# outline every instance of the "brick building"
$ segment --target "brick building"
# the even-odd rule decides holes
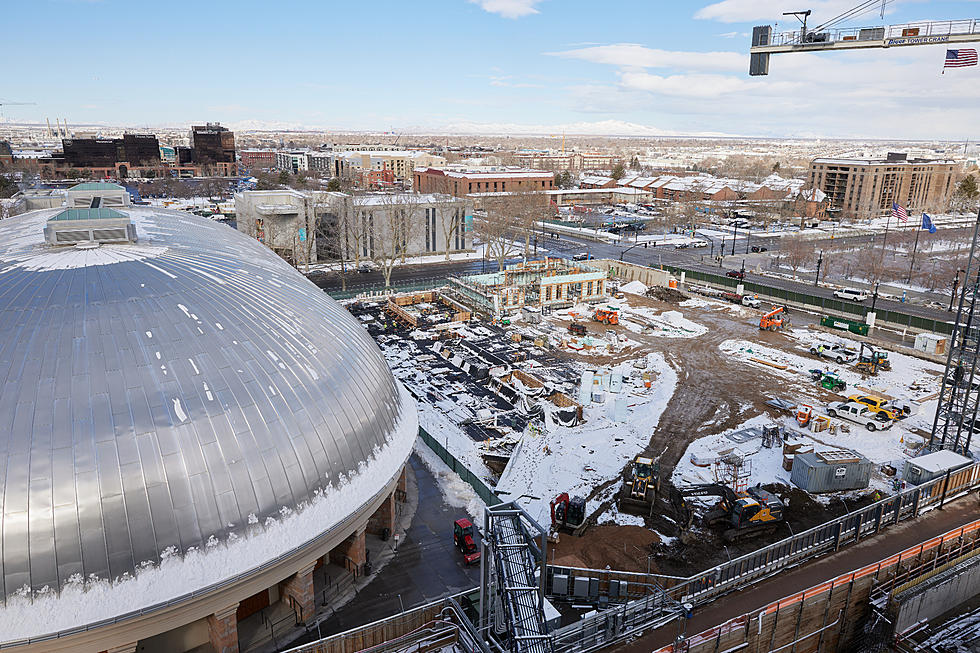
[[[240,162],[244,169],[251,171],[270,170],[276,166],[276,152],[272,150],[243,150],[239,152]]]
[[[844,217],[865,219],[890,214],[893,202],[904,206],[909,212],[942,209],[952,191],[955,163],[947,160],[923,159],[909,159],[905,153],[889,153],[885,159],[853,159],[817,158],[810,163],[808,184],[826,193],[828,210],[837,211]]]
[[[515,153],[515,158],[519,164],[531,168],[559,171],[567,170],[574,171],[603,169],[607,170],[612,168],[622,160],[618,155],[594,152],[556,152],[520,151]]]
[[[550,190],[554,189],[554,172],[533,169],[500,166],[466,167],[448,167],[442,168],[417,168],[413,174],[413,190],[422,193],[446,193],[459,197],[473,193],[494,192],[529,192]]]

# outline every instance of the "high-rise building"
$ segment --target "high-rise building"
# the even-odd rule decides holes
[[[894,202],[904,207],[910,212],[941,208],[951,193],[955,166],[954,161],[929,159],[909,159],[905,153],[889,153],[885,159],[855,159],[817,158],[811,162],[809,172],[809,185],[822,191],[827,195],[827,210],[839,211],[842,217],[857,218],[869,218],[890,214]]]
[[[208,123],[203,126],[197,125],[191,127],[190,141],[193,152],[193,159],[195,164],[204,165],[219,163],[234,163],[236,160],[234,132],[231,131],[217,123]]]

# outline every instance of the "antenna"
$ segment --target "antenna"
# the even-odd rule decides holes
[[[806,42],[807,26],[807,18],[812,14],[810,9],[803,11],[787,12],[783,12],[783,15],[791,15],[796,16],[798,20],[802,23],[802,28],[801,43]]]

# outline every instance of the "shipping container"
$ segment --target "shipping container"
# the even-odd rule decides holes
[[[871,461],[854,451],[844,449],[840,450],[795,454],[791,474],[791,481],[803,490],[813,493],[835,492],[867,488],[870,482],[872,467]]]
[[[954,471],[973,463],[971,459],[949,450],[941,450],[905,461],[903,473],[903,479],[908,483],[918,485],[943,476],[949,471]]]
[[[842,330],[846,330],[862,336],[867,336],[870,327],[867,323],[841,318],[827,316],[823,316],[820,321],[821,326]]]

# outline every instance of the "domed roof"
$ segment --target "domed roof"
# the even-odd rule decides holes
[[[246,529],[248,524],[304,503],[319,489],[349,477],[391,436],[402,408],[395,383],[377,347],[354,317],[260,243],[222,224],[172,210],[126,207],[140,240],[135,244],[103,244],[95,249],[44,245],[42,228],[55,211],[41,211],[0,221],[0,599],[24,589],[59,589],[70,579],[117,579],[174,551],[181,552]]]

